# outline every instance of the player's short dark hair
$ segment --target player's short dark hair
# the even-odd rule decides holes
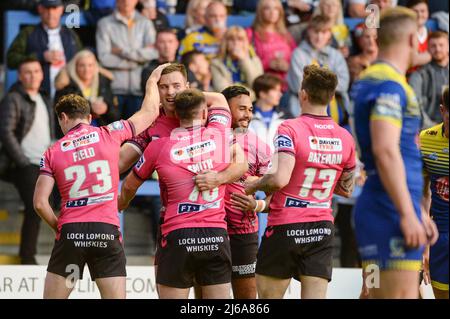
[[[186,53],[181,56],[181,62],[184,66],[188,68],[189,66],[193,61],[195,57],[199,55],[203,55],[203,53],[199,51],[195,50],[194,50]]]
[[[33,63],[39,63],[40,65],[40,61],[35,57],[28,57],[26,58],[20,62],[19,66],[18,67],[18,71],[20,72],[22,66],[26,64]]]
[[[266,74],[261,75],[256,78],[253,83],[253,89],[257,98],[259,98],[261,92],[268,92],[268,91],[273,89],[277,86],[282,84],[282,80],[277,76],[270,74],[266,73]]]
[[[250,96],[250,92],[244,87],[240,85],[231,85],[226,88],[221,92],[225,97],[228,102],[233,98],[241,95],[245,95]]]
[[[320,67],[316,65],[309,65],[304,68],[303,80],[301,87],[307,93],[310,103],[320,105],[326,105],[330,102],[334,95],[338,83],[338,79],[335,73],[329,69],[324,67]]]
[[[432,39],[444,38],[448,40],[448,38],[449,34],[447,32],[439,30],[435,31],[434,31],[429,34],[428,41]]]
[[[200,90],[194,89],[187,89],[183,91],[178,93],[175,97],[175,102],[174,100],[175,107],[175,111],[178,117],[183,120],[192,120],[196,118],[200,109],[201,105],[206,102],[204,94]]]
[[[64,113],[71,119],[79,119],[77,118],[83,119],[87,118],[91,112],[89,102],[83,97],[79,95],[75,94],[69,94],[61,97],[57,102],[55,106],[55,112],[59,119],[61,118],[61,114]]]
[[[419,4],[423,3],[427,5],[428,7],[428,0],[409,0],[407,1],[405,6],[408,8],[412,8]]]
[[[180,72],[186,80],[187,82],[187,73],[186,69],[184,65],[179,63],[172,63],[166,67],[162,70],[161,75],[164,75],[169,74],[175,72]]]
[[[442,104],[447,111],[449,111],[449,86],[445,86],[445,87],[442,94]]]

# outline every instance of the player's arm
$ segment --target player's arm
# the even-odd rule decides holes
[[[428,175],[424,172],[423,177],[424,175],[424,184],[422,201],[421,203],[422,213],[429,214],[431,205],[431,197],[430,180]]]
[[[268,213],[270,201],[272,196],[271,194],[264,199],[258,200],[253,197],[253,195],[246,195],[239,193],[233,193],[231,196],[231,207],[243,211],[253,211],[257,213],[260,212]]]
[[[212,106],[220,107],[229,110],[229,106],[227,101],[223,94],[214,92],[203,92],[206,102],[208,108]]]
[[[130,202],[135,196],[138,189],[143,183],[144,181],[137,177],[135,173],[132,170],[125,179],[122,184],[121,191],[118,197],[118,207],[119,211],[122,211],[128,207]]]
[[[354,189],[355,179],[355,171],[354,169],[352,170],[344,170],[339,179],[334,190],[334,194],[349,198],[351,197]]]
[[[166,63],[157,67],[152,73],[149,78],[146,84],[146,90],[143,102],[140,110],[133,115],[128,119],[133,125],[135,129],[135,134],[139,134],[151,125],[155,121],[159,114],[160,100],[158,88],[158,83],[160,79],[162,70],[170,64]]]
[[[246,194],[252,194],[259,190],[263,191],[267,193],[272,193],[281,189],[286,186],[289,182],[295,165],[295,158],[292,153],[284,152],[276,152],[272,159],[272,167],[264,176],[257,180],[253,182],[246,184],[245,190]]]
[[[49,202],[49,198],[52,192],[55,182],[53,177],[45,175],[40,175],[37,181],[34,194],[33,201],[34,208],[37,213],[56,233],[57,230],[58,219],[55,214]]]
[[[248,163],[245,157],[244,152],[238,143],[234,143],[230,148],[231,154],[231,161],[229,166],[224,170],[220,172],[211,171],[207,170],[201,172],[194,177],[196,185],[200,191],[211,190],[221,185],[231,183],[236,181],[248,171]]]
[[[140,156],[140,152],[138,152],[137,148],[129,143],[125,143],[121,146],[120,150],[119,161],[119,173],[121,174],[125,172],[130,168],[131,168],[134,163],[136,163]]]
[[[372,140],[372,151],[375,159],[375,163],[383,186],[393,202],[400,216],[400,225],[407,246],[415,248],[426,244],[426,234],[419,220],[416,216],[414,206],[407,186],[405,169],[399,146],[400,142],[401,127],[387,120],[370,120],[370,129]]]

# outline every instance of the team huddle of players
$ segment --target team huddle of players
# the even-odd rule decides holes
[[[47,271],[44,298],[68,298],[73,288],[73,264],[79,269],[80,278],[86,263],[104,298],[125,298],[126,261],[120,232],[117,212],[127,207],[141,185],[157,171],[162,203],[160,231],[155,259],[155,275],[160,298],[187,298],[191,287],[195,286],[198,298],[229,298],[232,289],[234,298],[282,298],[292,278],[301,281],[301,298],[325,298],[332,271],[334,229],[331,202],[334,194],[348,197],[352,195],[356,157],[355,144],[351,134],[336,124],[327,113],[327,107],[335,92],[338,77],[324,66],[305,66],[303,80],[298,94],[303,114],[280,125],[274,140],[274,151],[248,129],[253,109],[249,92],[242,86],[230,86],[221,93],[203,92],[189,88],[184,67],[177,63],[159,66],[150,76],[141,110],[129,118],[101,127],[91,127],[89,103],[80,96],[69,95],[60,99],[55,108],[64,137],[47,150],[41,162],[41,174],[37,182],[34,201],[36,211],[56,232],[56,240]],[[405,56],[416,47],[409,37],[416,39],[409,10],[398,8],[387,12],[381,21],[381,32],[387,33],[380,51],[380,60],[368,69],[354,87],[355,114],[354,129],[359,143],[360,155],[367,169],[368,179],[356,207],[355,224],[364,267],[375,263],[381,270],[380,287],[365,287],[371,297],[414,297],[418,290],[418,275],[424,246],[436,242],[438,234],[435,224],[419,207],[422,197],[421,156],[414,139],[420,131],[420,113],[411,90],[404,79],[408,61],[399,64],[391,52],[400,43]],[[448,173],[424,151],[432,190],[431,208],[439,229],[439,248],[431,247],[430,268],[433,285],[448,295]],[[442,147],[440,155],[448,161],[448,100],[442,110],[447,124],[421,134],[425,150]],[[61,212],[57,218],[48,202],[55,182],[61,195]],[[257,212],[268,212],[268,225],[258,249]],[[130,171],[119,191],[119,173]],[[258,191],[264,191],[267,198],[257,200],[254,195]],[[403,28],[393,28],[393,24],[401,24]],[[446,259],[447,270],[442,269]]]

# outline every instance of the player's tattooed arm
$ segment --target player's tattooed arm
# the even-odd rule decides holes
[[[143,180],[142,180],[138,178],[137,177],[134,172],[130,172],[123,182],[122,184],[121,191],[118,197],[118,211],[122,211],[128,207],[130,202],[134,198],[137,191],[139,187],[143,184]]]
[[[262,177],[254,182],[246,183],[245,190],[246,194],[252,194],[259,190],[263,191],[267,194],[272,193],[281,189],[286,186],[289,182],[295,165],[295,158],[292,154],[285,152],[277,152],[273,155],[272,162],[272,166],[268,172]]]
[[[236,181],[240,179],[248,170],[248,163],[245,157],[244,152],[238,143],[236,143],[231,146],[231,161],[229,166],[224,170],[220,172],[210,171],[209,170],[203,171],[194,177],[195,182],[200,191],[211,190],[221,185],[231,183]]]
[[[350,198],[352,194],[354,189],[355,179],[355,172],[354,170],[351,170],[347,171],[343,171],[340,178],[337,182],[334,192],[337,195],[344,196],[342,197]]]
[[[49,203],[49,196],[51,195],[55,181],[54,181],[53,177],[45,175],[40,175],[37,180],[34,194],[33,201],[34,208],[37,213],[56,233],[57,231],[58,219]]]

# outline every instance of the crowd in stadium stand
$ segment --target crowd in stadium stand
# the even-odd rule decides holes
[[[40,219],[33,211],[31,190],[37,178],[39,162],[37,152],[44,151],[54,136],[61,137],[51,106],[64,94],[75,93],[83,96],[90,102],[94,125],[104,125],[121,118],[128,118],[141,106],[146,79],[159,64],[178,61],[187,67],[190,85],[205,91],[220,92],[229,85],[240,84],[249,89],[254,103],[255,117],[249,128],[270,145],[278,125],[285,119],[298,116],[301,111],[297,96],[304,67],[311,64],[326,65],[337,74],[339,81],[336,96],[329,106],[329,113],[336,122],[350,130],[349,119],[351,108],[348,91],[351,84],[365,68],[375,61],[377,54],[376,29],[367,27],[364,21],[351,30],[345,23],[347,18],[365,18],[371,13],[365,9],[370,4],[378,5],[380,9],[397,5],[406,5],[417,12],[420,27],[418,37],[420,45],[415,65],[408,76],[421,104],[425,128],[442,121],[439,111],[439,100],[443,86],[448,84],[449,59],[448,40],[448,16],[438,14],[449,10],[447,1],[419,0],[280,0],[227,1],[195,0],[186,1],[140,0],[17,0],[2,4],[2,10],[29,10],[40,15],[41,24],[23,28],[6,51],[7,69],[18,69],[18,82],[4,92],[0,108],[0,128],[1,154],[10,161],[7,166],[16,177],[13,181],[25,205],[25,213],[20,254],[24,263],[35,263],[36,246]],[[84,12],[88,23],[95,28],[95,47],[82,41],[77,29],[69,29],[61,23],[64,7],[72,4],[78,5]],[[358,266],[358,258],[355,245],[350,224],[350,214],[345,213],[347,217],[342,221],[344,236],[343,251],[350,258],[341,257],[344,267]],[[254,21],[249,28],[227,25],[227,15],[254,15]],[[185,15],[185,29],[171,27],[167,17],[176,13]],[[20,68],[24,61],[39,60],[42,70]],[[438,19],[438,30],[430,30],[425,23],[431,17]],[[37,135],[49,137],[37,143],[33,137]],[[36,93],[32,96],[26,93],[26,88]],[[363,183],[363,173],[358,184]]]

